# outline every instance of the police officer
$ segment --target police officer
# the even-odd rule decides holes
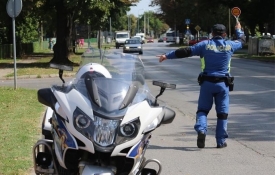
[[[207,132],[207,116],[212,107],[214,101],[217,115],[216,136],[217,149],[227,147],[226,138],[228,138],[227,129],[227,120],[229,109],[229,91],[233,86],[234,77],[231,77],[230,72],[230,64],[232,55],[236,50],[241,49],[245,40],[244,33],[241,29],[241,25],[238,21],[235,27],[237,40],[225,40],[226,34],[226,27],[221,24],[215,24],[212,28],[212,33],[213,39],[202,41],[193,46],[185,48],[181,48],[159,56],[159,62],[169,59],[181,58],[193,56],[200,56],[202,64],[202,71],[199,76],[198,79],[200,86],[200,92],[198,102],[198,106],[196,114],[196,122],[194,128],[198,134],[197,143],[198,148],[205,148],[205,140]]]

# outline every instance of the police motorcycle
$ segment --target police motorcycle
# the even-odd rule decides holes
[[[158,175],[161,173],[162,165],[157,159],[146,159],[145,155],[152,133],[155,129],[163,124],[168,124],[172,122],[175,117],[175,112],[167,107],[165,103],[158,99],[167,88],[175,89],[177,85],[158,81],[153,81],[153,85],[161,87],[158,96],[153,96],[144,79],[144,66],[142,60],[136,55],[104,51],[90,48],[82,55],[81,66],[73,79],[66,83],[63,78],[63,70],[61,65],[59,71],[59,76],[62,81],[62,85],[54,85],[49,88],[39,89],[37,93],[39,102],[47,106],[42,125],[42,131],[43,139],[38,140],[33,148],[34,170],[36,174],[41,174],[108,175]]]

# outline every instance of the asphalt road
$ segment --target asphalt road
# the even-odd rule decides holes
[[[241,174],[248,175],[275,175],[275,67],[274,63],[266,63],[243,59],[233,58],[231,65],[231,71],[235,78],[235,84],[234,91],[230,93],[230,109],[228,129],[229,134],[228,147],[223,149],[216,149],[215,134],[216,115],[213,107],[208,116],[208,123],[209,127],[206,142],[206,146],[203,150],[196,147],[196,133],[193,128],[195,121],[195,115],[199,90],[199,86],[197,83],[197,76],[200,71],[200,59],[197,57],[173,60],[167,60],[160,64],[156,55],[173,50],[164,43],[146,43],[144,46],[144,53],[141,57],[145,66],[147,82],[155,95],[158,93],[158,88],[151,85],[151,80],[162,80],[171,83],[177,83],[177,89],[173,90],[166,89],[165,94],[159,98],[166,102],[177,114],[175,120],[170,124],[161,126],[153,132],[151,142],[145,157],[158,159],[162,164],[162,174],[177,175],[220,175],[224,174],[229,175],[237,175]],[[17,86],[36,89],[44,87],[48,87],[52,84],[62,84],[58,78],[44,78],[42,79],[17,79]],[[13,80],[0,80],[0,86],[13,86]]]

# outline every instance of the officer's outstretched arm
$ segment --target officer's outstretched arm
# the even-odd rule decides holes
[[[181,58],[190,57],[192,55],[191,48],[189,47],[185,47],[187,48],[181,48],[176,50],[175,53],[175,54],[177,58]]]
[[[183,58],[191,56],[191,48],[189,47],[185,48],[180,48],[178,49],[165,54],[167,58],[168,59]]]

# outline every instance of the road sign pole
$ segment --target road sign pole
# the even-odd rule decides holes
[[[17,75],[16,60],[16,43],[15,28],[15,18],[12,18],[13,32],[13,48],[14,62],[14,89],[17,89]]]
[[[6,5],[6,9],[8,14],[12,19],[13,33],[13,48],[14,64],[14,89],[17,89],[17,76],[16,59],[16,44],[15,27],[15,19],[20,13],[22,9],[22,0],[9,0]]]

